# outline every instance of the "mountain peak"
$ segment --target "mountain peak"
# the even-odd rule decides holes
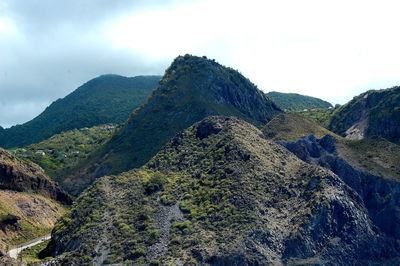
[[[252,83],[237,71],[219,64],[204,57],[185,55],[176,58],[168,69],[157,87],[144,105],[134,111],[125,125],[102,149],[98,154],[98,158],[94,159],[69,177],[75,179],[67,181],[70,185],[85,180],[92,180],[110,172],[114,174],[129,170],[143,165],[163,147],[170,138],[180,131],[201,120],[208,116],[216,115],[237,116],[256,126],[262,127],[277,114],[283,112]],[[100,165],[95,160],[101,161]]]

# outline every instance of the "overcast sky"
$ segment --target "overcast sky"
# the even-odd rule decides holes
[[[162,74],[176,56],[188,53],[216,59],[220,63],[237,69],[264,91],[296,92],[321,98],[332,103],[344,103],[363,91],[400,85],[400,21],[398,1],[353,1],[295,0],[291,1],[245,0],[195,0],[191,1],[167,0],[58,0],[0,0],[0,125],[5,127],[26,122],[40,113],[53,101],[66,95],[90,79],[102,74],[111,73],[127,76],[154,74]]]

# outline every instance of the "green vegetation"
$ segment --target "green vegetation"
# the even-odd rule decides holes
[[[305,109],[325,109],[333,106],[329,102],[321,100],[321,99],[313,97],[301,95],[296,93],[284,93],[272,91],[265,94],[283,110],[290,111],[302,111]]]
[[[338,144],[338,149],[339,155],[352,165],[374,175],[400,181],[400,146],[390,142],[382,138],[376,138],[357,140],[351,140],[343,139]]]
[[[123,123],[134,109],[145,102],[147,98],[151,93],[152,89],[156,87],[161,77],[157,76],[140,76],[129,78],[116,75],[104,75],[89,81],[64,98],[55,101],[38,116],[29,122],[0,131],[0,146],[8,148],[24,146],[41,141],[61,132],[73,129],[76,129],[109,123]]]
[[[18,256],[18,259],[25,263],[29,265],[33,265],[42,261],[40,254],[46,247],[49,243],[51,241],[46,241],[31,247],[23,250]]]
[[[274,140],[295,141],[303,137],[311,135],[321,138],[326,135],[331,135],[338,139],[340,137],[328,130],[322,127],[310,120],[297,113],[292,113],[290,114],[281,114],[277,116],[272,120],[262,129],[267,137]]]
[[[16,155],[26,160],[32,161],[42,167],[49,176],[56,180],[61,176],[64,171],[69,171],[81,161],[89,156],[90,153],[109,140],[116,128],[116,125],[112,124],[104,124],[106,125],[97,126],[90,128],[75,129],[55,135],[50,138],[39,143],[33,144],[26,147],[12,150]]]
[[[350,128],[355,126],[359,128],[362,136],[367,138],[377,136],[382,137],[390,141],[400,144],[400,91],[400,87],[393,87],[393,88],[382,90],[374,90],[368,91],[354,98],[348,103],[339,108],[334,114],[327,128],[341,136],[345,136],[349,133],[345,132]]]
[[[289,113],[292,113],[297,114],[302,116],[308,119],[313,121],[319,125],[325,128],[327,128],[333,116],[338,109],[334,108],[335,109],[317,109],[305,111],[294,111]]]
[[[225,67],[211,60],[194,56],[186,55],[177,58],[167,70],[160,84],[150,97],[148,102],[134,111],[123,128],[115,135],[76,171],[69,176],[64,183],[70,193],[77,194],[95,178],[87,175],[85,170],[95,165],[100,164],[99,168],[105,168],[109,166],[109,173],[117,174],[143,165],[163,147],[167,141],[180,131],[210,115],[230,115],[240,117],[254,125],[262,126],[282,111],[247,79],[238,72],[230,68]],[[78,186],[76,180],[86,180],[85,184]]]
[[[110,250],[104,263],[112,264],[123,263],[168,265],[178,258],[185,264],[196,263],[196,255],[191,251],[207,249],[213,252],[222,246],[226,252],[234,252],[238,246],[237,241],[245,236],[258,225],[256,220],[260,218],[259,206],[272,206],[280,208],[276,202],[281,201],[289,204],[299,197],[279,196],[280,191],[289,189],[289,183],[304,188],[314,175],[320,178],[326,174],[321,171],[301,162],[283,148],[261,137],[261,132],[254,127],[236,118],[217,118],[213,117],[194,125],[177,136],[145,166],[116,176],[105,176],[95,181],[77,200],[70,214],[66,216],[58,223],[53,232],[53,243],[59,251],[68,250],[60,260],[63,264],[87,264],[101,255],[103,251],[92,252],[97,245]],[[308,210],[296,213],[298,221],[313,211]],[[169,246],[165,251],[160,251],[157,247],[162,242]],[[307,206],[314,208],[313,198],[306,197]],[[71,243],[80,243],[75,249],[69,250]],[[293,175],[302,177],[293,181]]]

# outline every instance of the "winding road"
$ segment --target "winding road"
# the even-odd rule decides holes
[[[49,234],[35,239],[23,244],[21,244],[14,248],[9,250],[8,253],[8,255],[12,258],[17,259],[18,255],[21,251],[25,249],[36,245],[51,239],[51,235]]]

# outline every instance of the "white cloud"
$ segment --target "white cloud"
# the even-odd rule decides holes
[[[400,7],[396,1],[257,1],[208,0],[182,5],[152,10],[136,15],[119,18],[109,25],[107,30],[113,45],[117,47],[124,47],[153,58],[166,58],[170,60],[178,54],[190,53],[210,56],[227,65],[237,68],[265,91],[276,90],[287,92],[296,92],[319,97],[335,102],[343,103],[362,91],[373,88],[382,88],[400,84],[400,74],[398,64],[400,57],[399,49],[400,35],[396,34],[400,19],[397,13]]]
[[[296,92],[322,98],[333,103],[344,103],[365,90],[385,88],[400,84],[400,51],[400,37],[398,33],[400,1],[366,1],[286,0],[279,1],[265,0],[195,0],[191,1],[175,0],[121,0],[116,2],[107,0],[82,0],[59,1],[48,0],[34,1],[1,0],[0,5],[0,103],[20,107],[0,117],[0,125],[25,122],[40,113],[43,104],[64,96],[86,81],[100,74],[112,73],[130,76],[144,74],[161,74],[177,55],[188,53],[213,58],[223,64],[237,69],[265,91],[275,90],[286,92]],[[39,106],[26,112],[21,103]]]

